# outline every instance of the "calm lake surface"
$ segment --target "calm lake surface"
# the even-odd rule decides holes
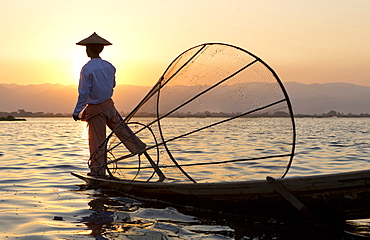
[[[24,122],[0,122],[0,162],[0,239],[173,239],[336,239],[358,239],[348,232],[370,236],[370,220],[348,221],[341,229],[318,229],[303,222],[299,224],[280,223],[272,220],[253,218],[230,218],[216,214],[193,213],[153,203],[144,203],[132,198],[127,198],[116,192],[104,192],[86,188],[83,182],[71,176],[70,172],[87,172],[86,162],[89,156],[88,152],[86,123],[76,122],[69,118],[29,118]],[[297,136],[296,154],[287,177],[334,173],[370,169],[370,118],[296,118]]]

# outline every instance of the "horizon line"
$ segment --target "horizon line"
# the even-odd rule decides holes
[[[47,82],[43,83],[35,83],[27,84],[9,83],[4,83],[0,82],[0,85],[10,85],[27,86],[46,85],[60,85],[68,87],[69,86],[78,86],[78,83],[74,84],[70,84],[54,83]],[[370,87],[370,84],[369,86],[363,85],[358,84],[349,82],[330,82],[318,83],[320,82],[312,83],[304,83],[296,81],[281,81],[284,83],[296,83],[306,85],[313,85],[317,84],[321,85],[328,84],[348,84],[360,86],[365,87]],[[129,86],[148,87],[154,87],[151,85],[143,85],[125,84],[118,84],[115,86],[123,86],[121,85]]]

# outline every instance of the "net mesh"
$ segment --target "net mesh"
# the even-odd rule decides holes
[[[140,140],[146,144],[145,150],[138,148],[139,154],[129,150],[122,144],[125,140],[117,137],[118,133],[115,129],[107,139],[107,165],[111,175],[128,180],[157,181],[160,174],[153,167],[153,162],[164,175],[167,181],[175,182],[200,182],[241,181],[265,178],[266,176],[281,177],[287,173],[294,154],[295,130],[290,103],[282,84],[273,70],[263,61],[247,51],[234,46],[223,44],[203,44],[185,51],[172,62],[157,83],[142,101],[126,118],[124,122]]]

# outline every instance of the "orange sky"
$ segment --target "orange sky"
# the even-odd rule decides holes
[[[369,69],[370,55],[370,0],[304,0],[300,1],[278,0],[149,0],[77,0],[20,0],[14,1],[0,0],[1,11],[0,18],[1,22],[0,29],[1,36],[0,83],[35,84],[44,83],[77,84],[79,70],[87,60],[84,47],[74,44],[95,32],[112,42],[113,46],[107,46],[102,54],[103,58],[113,63],[117,69],[117,84],[153,85],[173,59],[189,48],[205,42],[222,42],[239,46],[259,56],[275,70],[283,81],[294,81],[305,83],[348,82],[370,87],[370,73]]]

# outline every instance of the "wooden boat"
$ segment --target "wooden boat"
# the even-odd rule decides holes
[[[103,150],[108,157],[105,168],[129,180],[93,178],[82,174],[71,173],[95,188],[119,190],[124,194],[144,199],[154,199],[180,206],[190,206],[196,209],[205,209],[227,213],[268,217],[283,219],[307,217],[314,221],[357,219],[370,217],[370,170],[338,174],[315,176],[283,178],[288,172],[295,152],[296,134],[293,110],[287,92],[275,71],[260,58],[245,50],[235,46],[219,43],[206,43],[191,48],[179,55],[168,67],[158,81],[142,100],[111,133],[90,158],[91,162],[100,157]],[[197,183],[197,173],[202,167],[211,166],[204,174],[209,174],[208,179],[212,178],[213,173],[219,173],[226,182],[206,183]],[[269,177],[264,180],[229,182],[242,177],[243,170],[247,173],[267,172],[273,176],[281,176],[280,180]],[[167,176],[176,176],[177,180],[190,183],[129,181],[132,179],[151,179],[151,167],[160,181]],[[187,121],[176,122],[173,117],[187,116],[202,117],[193,122]],[[144,164],[138,156],[145,156],[149,163]],[[146,139],[146,148],[138,139]],[[129,124],[135,131],[130,131]],[[238,171],[235,178],[234,169]],[[126,154],[129,147],[130,154]],[[204,150],[206,143],[208,149]]]
[[[281,219],[293,219],[305,216],[314,220],[338,220],[361,219],[370,217],[370,170],[353,172],[312,176],[283,178],[279,179],[267,178],[267,181],[261,180],[239,182],[209,183],[188,183],[184,184],[160,182],[148,182],[102,179],[75,173],[73,175],[85,181],[91,186],[96,188],[117,190],[127,195],[148,199],[155,199],[178,205],[212,210],[227,213],[276,218]]]

